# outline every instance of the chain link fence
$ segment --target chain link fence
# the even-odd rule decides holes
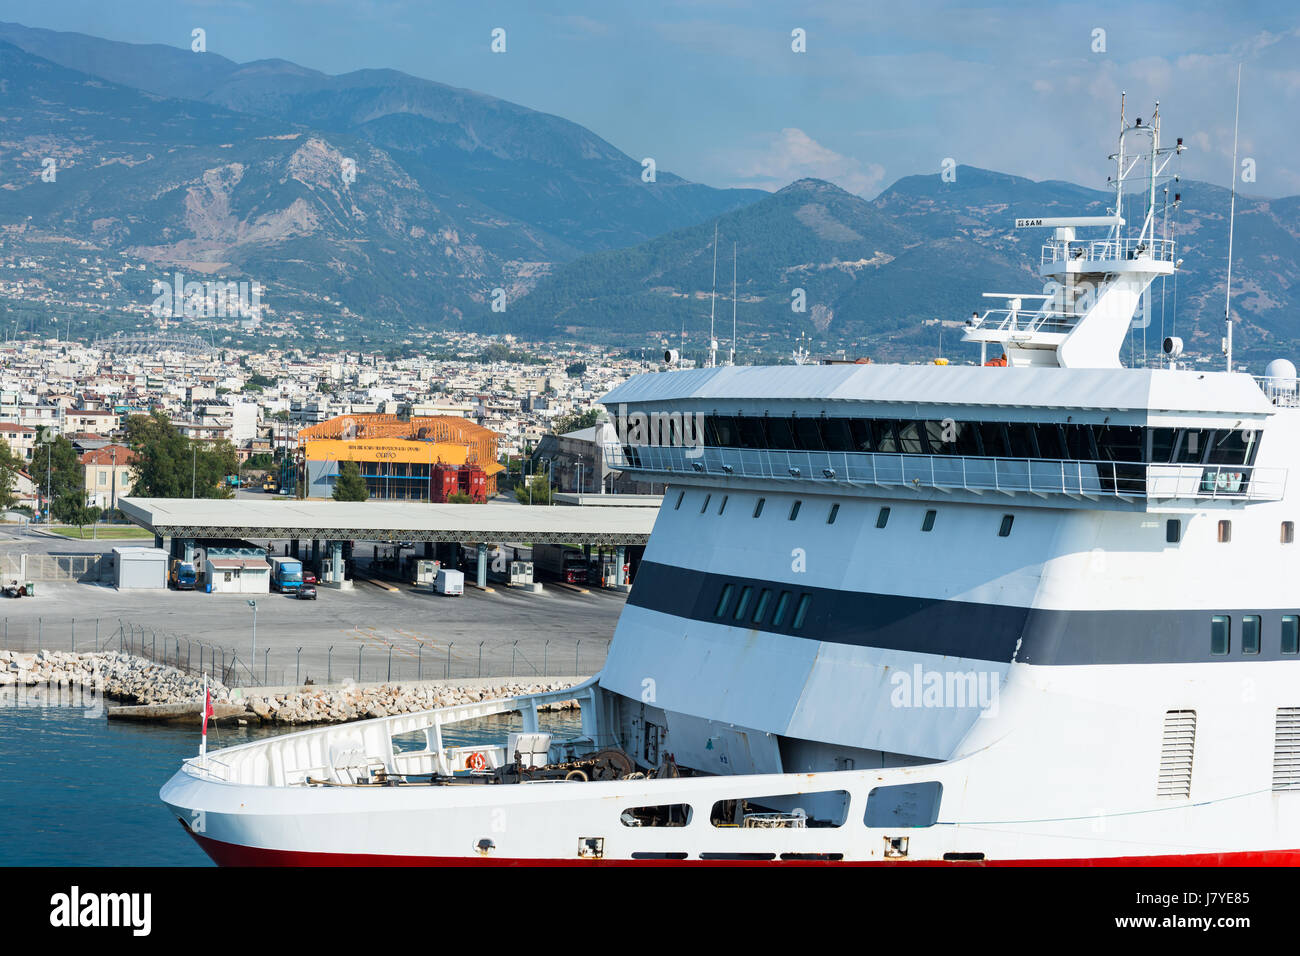
[[[609,638],[586,638],[535,640],[492,638],[464,641],[421,640],[406,634],[358,628],[340,633],[334,643],[286,646],[273,640],[242,648],[121,618],[36,617],[10,620],[7,616],[0,627],[0,649],[29,653],[40,651],[119,652],[164,664],[194,675],[205,673],[216,676],[228,687],[290,686],[340,684],[348,680],[365,683],[496,678],[527,680],[591,675],[603,666],[609,644]]]

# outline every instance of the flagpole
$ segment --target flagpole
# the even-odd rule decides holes
[[[211,711],[208,683],[208,678],[206,672],[204,674],[204,688],[203,703],[202,726],[200,756],[203,766],[206,767],[207,733],[207,725],[208,717]]]

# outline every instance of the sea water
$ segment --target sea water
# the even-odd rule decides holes
[[[186,758],[198,753],[199,734],[196,726],[106,720],[101,708],[61,706],[14,706],[0,701],[0,866],[207,866],[211,862],[159,801],[158,791]],[[505,742],[507,732],[520,728],[520,716],[506,713],[443,729],[444,746]],[[232,727],[210,728],[209,750],[287,732],[292,728]],[[564,713],[547,720],[558,738],[577,734],[578,714]]]

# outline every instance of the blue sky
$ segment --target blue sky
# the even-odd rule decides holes
[[[128,41],[188,46],[191,28],[205,28],[209,50],[241,62],[275,56],[330,73],[382,66],[497,96],[579,122],[637,159],[652,155],[659,167],[707,184],[778,188],[801,176],[819,176],[869,197],[904,174],[937,172],[944,158],[1030,177],[1104,186],[1117,125],[1120,90],[1128,90],[1131,115],[1149,115],[1152,101],[1160,99],[1166,138],[1182,134],[1191,148],[1182,161],[1183,175],[1227,185],[1231,168],[1233,101],[1237,63],[1244,64],[1240,153],[1254,161],[1258,181],[1241,186],[1250,195],[1277,196],[1300,192],[1300,5],[1289,3],[1156,2],[1032,3],[822,2],[780,3],[710,0],[652,3],[566,0],[562,3],[416,0],[4,0],[0,19]],[[506,30],[507,53],[492,54],[489,35],[496,26]],[[806,31],[806,53],[791,50],[791,30]],[[1094,52],[1096,30],[1104,30],[1105,52]]]

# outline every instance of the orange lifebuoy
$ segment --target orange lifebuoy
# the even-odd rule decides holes
[[[487,765],[487,761],[485,755],[481,752],[474,752],[467,757],[466,762],[466,766],[471,770],[480,771],[486,769]]]

